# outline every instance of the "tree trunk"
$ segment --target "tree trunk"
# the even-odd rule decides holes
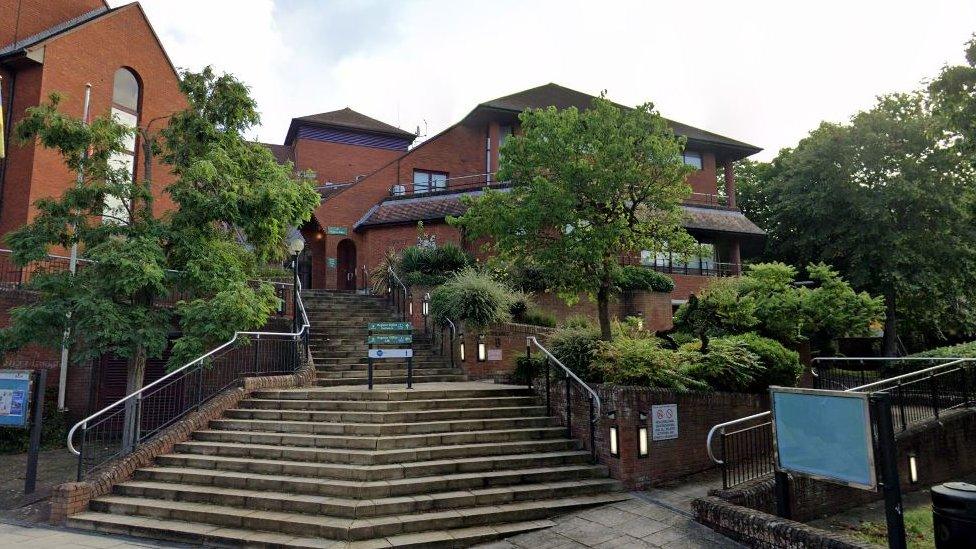
[[[709,349],[709,338],[706,331],[704,330],[699,333],[701,345],[700,352],[703,354],[707,354]]]
[[[885,292],[884,298],[886,310],[885,312],[884,329],[882,348],[882,354],[886,357],[893,357],[897,355],[897,333],[896,298],[893,290],[889,290]]]
[[[127,400],[125,404],[123,439],[123,450],[132,451],[138,443],[139,435],[139,426],[141,422],[140,411],[140,397],[135,397]],[[142,388],[147,358],[146,349],[140,346],[128,362],[127,368],[126,395],[129,395]]]
[[[603,282],[600,287],[597,294],[598,312],[599,322],[601,334],[601,339],[609,342],[612,338],[609,310],[610,292],[610,284],[607,282]]]

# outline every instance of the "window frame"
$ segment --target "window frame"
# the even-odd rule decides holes
[[[694,151],[686,150],[682,152],[682,160],[685,165],[693,167],[697,171],[702,171],[704,167],[704,163],[703,154],[698,151]],[[697,164],[691,163],[688,162],[689,157],[697,159]]]
[[[412,188],[413,194],[427,194],[447,190],[449,177],[449,172],[436,170],[413,168]],[[417,175],[426,174],[426,187],[422,190],[418,189]],[[434,187],[435,180],[433,176],[443,176],[443,186],[438,188]]]

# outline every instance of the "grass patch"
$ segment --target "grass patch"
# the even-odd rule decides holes
[[[932,509],[930,505],[925,505],[906,510],[904,516],[907,541],[909,549],[935,549]],[[885,522],[864,522],[852,532],[854,536],[862,540],[887,547],[887,531]]]

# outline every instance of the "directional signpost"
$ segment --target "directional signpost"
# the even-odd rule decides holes
[[[371,391],[373,387],[373,361],[379,359],[407,359],[407,389],[412,388],[412,359],[413,355],[412,342],[412,334],[413,328],[410,322],[376,322],[368,324],[368,334],[367,338],[368,350],[367,362],[368,366],[368,387]],[[379,345],[386,346],[400,346],[392,348],[375,348]],[[404,344],[411,346],[403,349]]]
[[[776,466],[776,486],[777,508],[780,515],[789,518],[788,473],[841,484],[854,488],[875,491],[881,484],[885,497],[888,527],[889,548],[904,549],[906,545],[890,406],[890,395],[814,389],[771,387],[772,421]],[[875,453],[880,458],[881,480],[879,484],[876,466]],[[877,445],[875,441],[872,419],[877,431]]]

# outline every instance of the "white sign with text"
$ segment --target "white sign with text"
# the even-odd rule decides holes
[[[652,405],[652,440],[657,441],[674,439],[678,439],[678,413],[676,404],[667,404],[663,405]]]

